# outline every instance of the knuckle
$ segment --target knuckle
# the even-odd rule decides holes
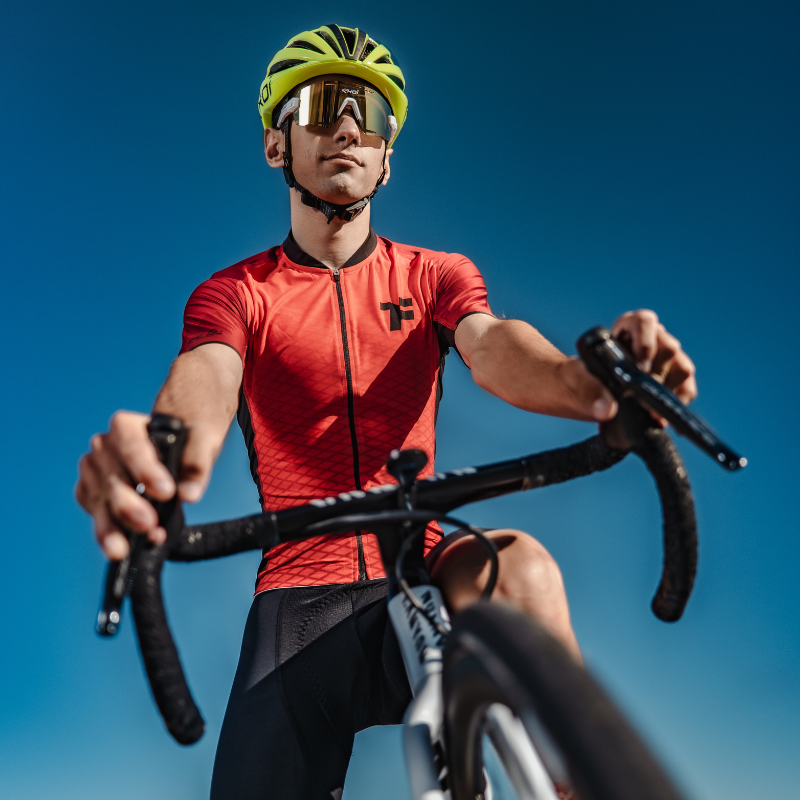
[[[681,351],[676,358],[674,363],[676,369],[679,369],[687,377],[691,377],[693,378],[696,373],[696,368],[694,363],[686,354]]]
[[[673,339],[665,338],[661,343],[660,348],[666,356],[674,357],[678,354],[680,350],[680,346]]]
[[[131,430],[135,427],[134,422],[136,418],[145,416],[133,412],[122,410],[118,410],[112,416],[109,422],[109,431],[116,437],[123,437],[130,436]]]

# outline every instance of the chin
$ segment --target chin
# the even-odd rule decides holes
[[[352,181],[348,179],[346,175],[339,175],[324,182],[324,184],[316,187],[317,188],[308,187],[310,191],[325,201],[330,203],[343,205],[355,202],[366,196],[371,192],[372,188],[364,189],[354,186]]]

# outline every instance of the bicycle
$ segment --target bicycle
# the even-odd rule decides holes
[[[419,450],[393,451],[386,466],[397,482],[311,501],[308,505],[211,524],[185,526],[178,500],[154,504],[168,533],[166,544],[152,547],[132,535],[130,557],[110,564],[96,630],[107,637],[117,631],[124,596],[129,593],[143,661],[156,704],[172,737],[181,744],[192,744],[203,735],[204,721],[189,691],[167,621],[159,580],[164,561],[194,561],[274,546],[280,542],[359,529],[375,532],[389,581],[389,615],[398,640],[413,696],[403,721],[403,741],[413,800],[488,800],[492,793],[483,764],[482,735],[488,736],[520,800],[556,800],[553,785],[568,780],[583,800],[679,800],[678,791],[595,680],[539,624],[507,607],[482,601],[462,612],[451,625],[440,591],[430,584],[423,562],[423,530],[433,520],[468,530],[486,547],[492,565],[482,599],[488,600],[497,581],[498,561],[494,546],[481,530],[448,515],[457,506],[507,493],[538,488],[610,468],[632,451],[642,458],[655,479],[661,499],[664,530],[664,562],[660,584],[651,605],[655,615],[666,622],[680,619],[696,578],[697,540],[693,500],[684,465],[668,433],[653,420],[654,411],[731,472],[746,465],[746,460],[724,445],[699,417],[687,409],[675,395],[644,372],[604,328],[594,328],[578,340],[579,353],[589,369],[617,396],[620,413],[594,437],[571,446],[489,465],[459,469],[417,480],[428,458]],[[179,419],[154,414],[149,426],[150,436],[164,464],[177,477],[186,431]]]

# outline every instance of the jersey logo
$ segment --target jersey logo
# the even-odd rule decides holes
[[[413,310],[401,310],[401,307],[408,307],[412,305],[412,298],[404,298],[400,297],[399,303],[383,302],[380,303],[380,309],[384,311],[388,310],[390,313],[389,317],[390,321],[390,331],[401,330],[401,320],[409,320],[414,319],[414,314]]]

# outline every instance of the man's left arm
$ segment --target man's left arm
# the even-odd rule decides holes
[[[455,331],[455,344],[478,385],[515,406],[529,411],[580,420],[599,421],[610,419],[616,414],[617,404],[613,397],[587,370],[579,359],[566,356],[529,324],[519,320],[499,320],[487,314],[473,314],[462,319]],[[652,311],[640,310],[623,314],[613,326],[612,333],[629,348],[642,367],[670,388],[685,402],[690,402],[697,394],[694,365],[682,349],[679,341],[667,331]]]

